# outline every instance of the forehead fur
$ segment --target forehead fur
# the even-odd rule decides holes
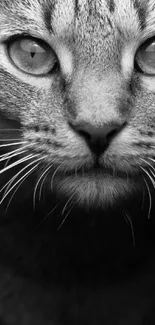
[[[154,1],[152,0],[110,0],[69,0],[0,0],[0,15],[4,15],[7,14],[7,20],[8,18],[8,11],[10,19],[15,20],[19,18],[28,19],[29,21],[33,21],[38,25],[43,24],[43,21],[50,29],[50,21],[52,20],[55,27],[59,30],[66,29],[74,20],[76,15],[80,15],[78,14],[81,13],[87,17],[89,17],[92,15],[99,15],[101,19],[108,12],[117,16],[117,20],[123,24],[123,17],[125,18],[126,24],[135,25],[135,11],[139,16],[140,21],[141,19],[141,24],[145,22],[147,12],[146,7],[151,6],[153,11]]]
[[[146,4],[146,0],[60,0],[0,0],[0,36],[2,40],[10,36],[25,33],[30,34],[35,37],[39,37],[45,39],[46,34],[49,41],[51,34],[55,35],[57,40],[65,38],[65,45],[67,40],[71,41],[71,47],[75,46],[82,58],[86,56],[95,60],[101,61],[106,60],[106,57],[111,55],[114,43],[118,49],[117,39],[123,40],[124,36],[125,42],[130,43],[140,38],[140,33],[145,27],[145,22],[154,18],[148,17],[148,12],[145,8]],[[153,0],[150,0],[148,5],[153,11]],[[74,42],[72,41],[74,36]]]

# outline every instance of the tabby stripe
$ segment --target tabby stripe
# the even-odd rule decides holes
[[[55,4],[51,3],[49,4],[43,5],[43,20],[47,29],[50,33],[54,33],[54,31],[53,31],[51,22],[52,20],[52,14],[54,11],[55,6],[53,5]]]
[[[74,7],[75,15],[76,17],[80,9],[79,8],[79,0],[75,0]]]
[[[113,13],[115,10],[115,4],[114,0],[107,0],[107,4],[110,12]]]
[[[134,7],[136,10],[138,14],[140,23],[141,30],[144,30],[146,27],[146,12],[147,14],[146,2],[139,0],[133,0],[133,3]]]

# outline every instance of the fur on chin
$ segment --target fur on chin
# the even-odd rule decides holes
[[[115,207],[121,201],[125,200],[130,197],[133,192],[135,192],[135,186],[132,181],[130,183],[125,179],[109,177],[103,177],[93,178],[88,176],[84,177],[73,177],[69,176],[64,179],[58,179],[55,181],[56,191],[59,195],[68,198],[68,204],[66,200],[67,205],[77,204],[81,208],[88,210],[93,208],[100,209],[104,210],[110,207]]]

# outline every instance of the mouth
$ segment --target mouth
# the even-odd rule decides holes
[[[115,178],[121,177],[122,178],[127,178],[127,173],[124,171],[122,171],[117,169],[111,168],[113,167],[101,166],[102,165],[98,164],[99,163],[95,164],[91,167],[85,166],[83,166],[75,170],[73,170],[65,172],[66,177],[67,176],[71,176],[88,177],[97,177],[95,178],[102,177],[107,177],[107,176]]]

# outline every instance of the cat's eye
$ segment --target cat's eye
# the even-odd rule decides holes
[[[138,71],[147,75],[155,75],[155,39],[150,41],[150,40],[146,42],[141,46],[137,52],[135,60],[135,67]]]
[[[16,67],[25,72],[34,75],[43,75],[48,74],[48,73],[53,71],[58,64],[58,61],[56,55],[50,46],[44,42],[40,40],[33,38],[27,37],[23,37],[21,38],[20,38],[10,42],[8,48],[9,55],[12,61]]]

